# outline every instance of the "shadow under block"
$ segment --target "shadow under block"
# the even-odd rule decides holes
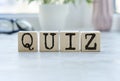
[[[18,33],[18,51],[21,52],[37,52],[38,50],[38,37],[37,32],[30,31],[32,32],[28,31],[30,32],[24,31],[22,31]]]
[[[99,52],[100,50],[100,32],[98,31],[92,31],[94,32],[90,31],[84,31],[86,32],[81,32],[81,51],[84,52]]]
[[[53,31],[46,32],[42,31],[41,33],[40,31],[40,52],[58,52],[59,50],[59,37],[58,32],[55,31],[51,32]]]
[[[72,32],[74,31],[70,32],[71,31],[66,32],[62,31],[64,32],[61,31],[60,34],[60,51],[63,52],[75,52],[80,51],[79,46],[79,32],[78,31]]]

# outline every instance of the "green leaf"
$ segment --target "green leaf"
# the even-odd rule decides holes
[[[64,0],[64,2],[62,3],[66,4],[71,2],[71,3],[75,4],[75,0]]]
[[[94,1],[92,0],[85,0],[89,3],[92,3]]]
[[[34,1],[39,2],[41,2],[43,4],[56,4],[56,2],[60,2],[60,0],[24,0],[22,1],[27,1],[28,3],[29,4]],[[64,1],[61,3],[66,4],[70,3],[75,4],[76,0],[63,0]],[[92,0],[86,0],[87,3],[92,3],[94,1]],[[81,3],[81,0],[80,1]]]
[[[36,0],[28,0],[28,3],[30,3]]]

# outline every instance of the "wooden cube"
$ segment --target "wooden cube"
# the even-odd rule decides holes
[[[40,34],[40,52],[58,52],[59,50],[59,36],[57,31],[41,31]]]
[[[81,32],[81,44],[82,52],[99,52],[100,50],[100,32],[98,31],[92,31],[94,32],[90,31],[84,31],[86,32]]]
[[[38,37],[37,32],[30,31],[32,32],[28,31],[30,32],[26,31],[22,31],[18,33],[18,51],[21,52],[37,52],[38,50]]]
[[[61,31],[60,34],[60,51],[63,52],[75,52],[80,51],[79,46],[79,31]]]

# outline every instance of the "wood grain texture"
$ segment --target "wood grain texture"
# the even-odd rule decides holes
[[[79,46],[79,32],[77,31],[61,31],[60,34],[60,51],[63,52],[75,52],[80,51]]]
[[[89,31],[87,32],[86,30],[85,32],[81,32],[81,46],[82,50],[81,48],[82,52],[99,52],[100,50],[100,32],[99,31],[95,31],[91,32],[93,31]]]
[[[47,32],[43,31],[41,32],[40,33],[40,52],[58,52],[59,50],[59,33],[56,31],[51,31]]]
[[[38,37],[37,32],[33,32],[21,31],[23,32],[19,32],[18,35],[18,51],[21,52],[37,52],[38,50]]]

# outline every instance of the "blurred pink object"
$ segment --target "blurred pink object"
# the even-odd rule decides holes
[[[93,9],[93,24],[96,30],[103,31],[110,31],[111,27],[112,27],[113,13],[113,0],[94,0]]]

